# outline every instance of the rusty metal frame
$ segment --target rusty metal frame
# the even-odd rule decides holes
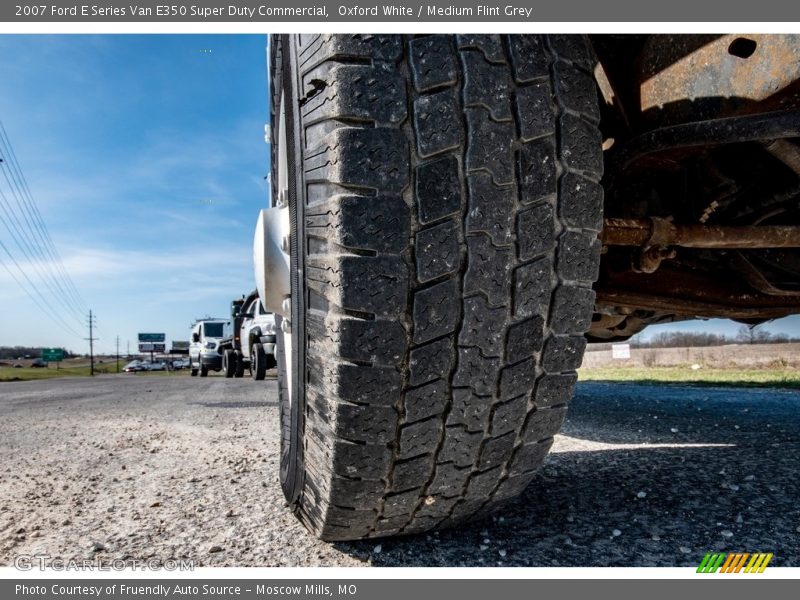
[[[730,226],[691,224],[677,224],[663,218],[654,217],[645,219],[604,218],[604,227],[599,237],[604,246],[663,247],[679,247],[709,249],[756,249],[779,248],[800,248],[800,226]]]

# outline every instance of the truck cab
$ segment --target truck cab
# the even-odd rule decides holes
[[[275,319],[273,314],[265,309],[259,298],[258,291],[254,291],[231,303],[231,318],[233,325],[232,335],[221,342],[218,352],[223,356],[222,369],[227,377],[242,377],[245,370],[249,370],[254,379],[259,380],[264,379],[267,370],[275,366]]]
[[[201,377],[207,376],[209,370],[218,371],[222,370],[222,356],[219,352],[219,345],[226,336],[230,322],[224,319],[203,319],[196,322],[192,328],[189,356],[191,375],[195,376],[199,373]]]

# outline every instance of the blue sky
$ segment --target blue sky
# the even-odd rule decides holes
[[[190,321],[203,315],[226,316],[231,298],[253,289],[252,236],[258,211],[267,205],[268,146],[264,142],[263,129],[268,117],[264,36],[224,35],[8,36],[0,36],[0,115],[44,219],[67,268],[84,299],[97,315],[100,351],[111,352],[118,334],[123,352],[128,341],[135,349],[137,332],[165,332],[168,340],[187,340]],[[64,346],[81,353],[88,348],[80,336],[64,332],[47,319],[0,267],[0,345]],[[714,320],[650,328],[647,335],[668,329],[688,329],[736,334],[736,323]],[[771,330],[800,336],[800,319],[794,317],[769,324]],[[78,329],[78,317],[64,317]],[[5,229],[0,227],[0,239],[8,239]]]
[[[111,351],[117,334],[134,349],[137,331],[166,332],[168,340],[186,340],[192,319],[203,315],[225,316],[231,299],[254,288],[252,269],[252,238],[257,214],[267,203],[268,146],[264,143],[264,125],[268,118],[264,36],[227,35],[0,36],[0,115],[48,229],[79,291],[97,315],[100,351]],[[28,344],[60,346],[82,351],[86,343],[52,324],[0,268],[0,345]],[[1,240],[9,234],[0,226]]]

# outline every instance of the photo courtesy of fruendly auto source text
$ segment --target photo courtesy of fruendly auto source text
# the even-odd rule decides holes
[[[800,572],[800,10],[787,2],[669,3],[507,0],[223,1],[17,0],[0,6],[0,596],[20,600],[256,600],[458,598],[609,595],[660,600],[695,594],[788,597]]]

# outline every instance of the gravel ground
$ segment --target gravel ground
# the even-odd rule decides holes
[[[370,542],[327,544],[310,537],[286,508],[277,478],[278,431],[276,382],[129,375],[0,384],[0,565],[11,565],[17,555],[39,553],[66,559],[103,558],[188,558],[197,565],[386,566],[658,566],[697,565],[706,551],[774,551],[773,565],[800,566],[800,523],[798,469],[800,438],[800,391],[581,383],[565,426],[544,468],[522,498],[495,516],[454,531]]]

